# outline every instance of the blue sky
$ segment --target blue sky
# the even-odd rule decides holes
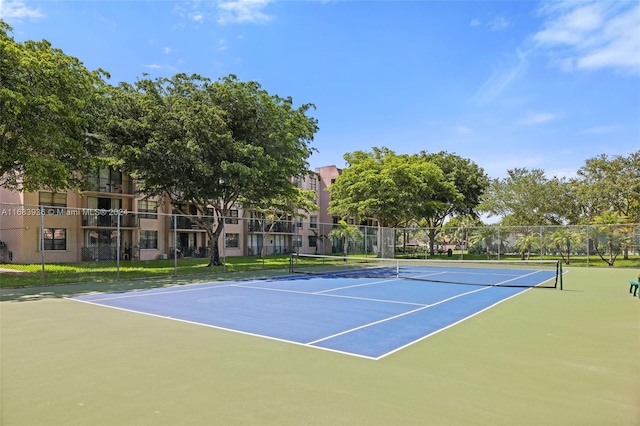
[[[548,176],[573,176],[586,159],[602,154],[624,156],[640,148],[640,3],[616,1],[495,1],[286,1],[264,0],[156,1],[24,1],[0,0],[0,16],[13,27],[15,40],[46,39],[69,55],[78,57],[90,69],[103,68],[111,74],[110,83],[132,82],[146,72],[151,76],[170,76],[179,72],[196,73],[214,79],[233,73],[243,80],[257,80],[269,93],[292,97],[297,104],[314,103],[318,109],[311,114],[318,119],[320,129],[312,145],[318,150],[309,160],[312,168],[328,165],[345,166],[344,153],[386,146],[400,153],[449,151],[473,160],[493,178],[505,177],[508,169],[519,167],[544,169]]]

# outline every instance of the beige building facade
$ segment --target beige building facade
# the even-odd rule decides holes
[[[5,244],[4,257],[0,262],[25,263],[40,263],[45,256],[48,263],[113,261],[118,260],[147,260],[178,257],[209,257],[207,232],[199,227],[195,220],[198,216],[193,206],[181,206],[181,211],[189,211],[193,216],[178,215],[177,208],[164,200],[143,198],[137,194],[135,181],[113,169],[105,168],[87,178],[90,186],[82,192],[53,193],[44,191],[26,193],[0,188],[0,240]],[[319,167],[303,178],[293,182],[303,189],[315,191],[318,210],[272,222],[256,213],[238,208],[230,211],[218,242],[221,256],[250,256],[282,254],[294,252],[311,254],[330,253],[336,249],[327,236],[338,219],[326,212],[331,198],[328,188],[342,172],[335,166]]]

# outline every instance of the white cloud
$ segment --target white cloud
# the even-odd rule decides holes
[[[160,69],[164,68],[164,66],[157,64],[145,64],[144,67],[147,68],[155,70],[156,69]]]
[[[488,103],[492,101],[497,97],[520,75],[524,72],[527,66],[526,54],[516,49],[516,55],[508,59],[512,64],[494,69],[491,76],[486,80],[472,99],[473,102],[483,103]]]
[[[518,121],[518,124],[528,126],[541,124],[549,122],[555,120],[559,118],[558,114],[551,113],[529,112],[525,117]]]
[[[220,0],[217,5],[217,6],[220,11],[220,15],[217,22],[221,24],[240,23],[262,23],[267,22],[273,19],[273,16],[265,14],[262,10],[273,0]]]
[[[163,49],[163,53],[165,54],[169,54],[175,51],[177,49],[174,49],[170,47],[166,47]]]
[[[582,69],[591,69],[610,68],[626,73],[640,75],[640,2],[613,2],[591,1],[582,2],[563,1],[545,4],[539,11],[545,18],[541,30],[534,34],[532,39],[536,47],[550,54],[554,63],[566,72]]]
[[[510,26],[510,22],[505,18],[502,16],[497,16],[487,23],[486,26],[489,30],[493,31],[497,31],[506,28]]]
[[[476,18],[476,19],[471,20],[469,26],[473,27],[478,26],[481,24],[479,19]]]
[[[183,0],[175,3],[174,9],[174,13],[181,18],[181,22],[175,26],[181,28],[185,26],[194,24],[198,27],[208,21],[215,19],[218,24],[224,25],[238,23],[264,23],[273,19],[274,17],[265,13],[264,9],[275,0],[209,0],[205,1],[199,0]]]
[[[0,19],[9,20],[13,19],[20,21],[23,19],[37,20],[44,17],[44,15],[40,9],[26,6],[23,2],[17,1],[0,1]]]

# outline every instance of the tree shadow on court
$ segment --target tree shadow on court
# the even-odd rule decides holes
[[[211,282],[230,281],[237,281],[251,279],[260,279],[283,275],[283,271],[272,270],[233,272],[204,275],[187,275],[168,277],[159,277],[122,281],[100,282],[87,282],[60,284],[45,286],[38,286],[7,288],[0,289],[0,301],[23,302],[36,301],[46,299],[66,298],[95,293],[116,293],[150,289]]]

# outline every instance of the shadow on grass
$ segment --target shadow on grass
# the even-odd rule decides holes
[[[267,270],[261,270],[234,272],[221,272],[195,275],[161,276],[123,281],[69,283],[44,286],[9,288],[0,288],[0,301],[22,302],[35,301],[52,298],[62,298],[94,293],[114,293],[193,284],[220,281],[235,281],[282,276],[288,274],[288,269],[271,269]]]

